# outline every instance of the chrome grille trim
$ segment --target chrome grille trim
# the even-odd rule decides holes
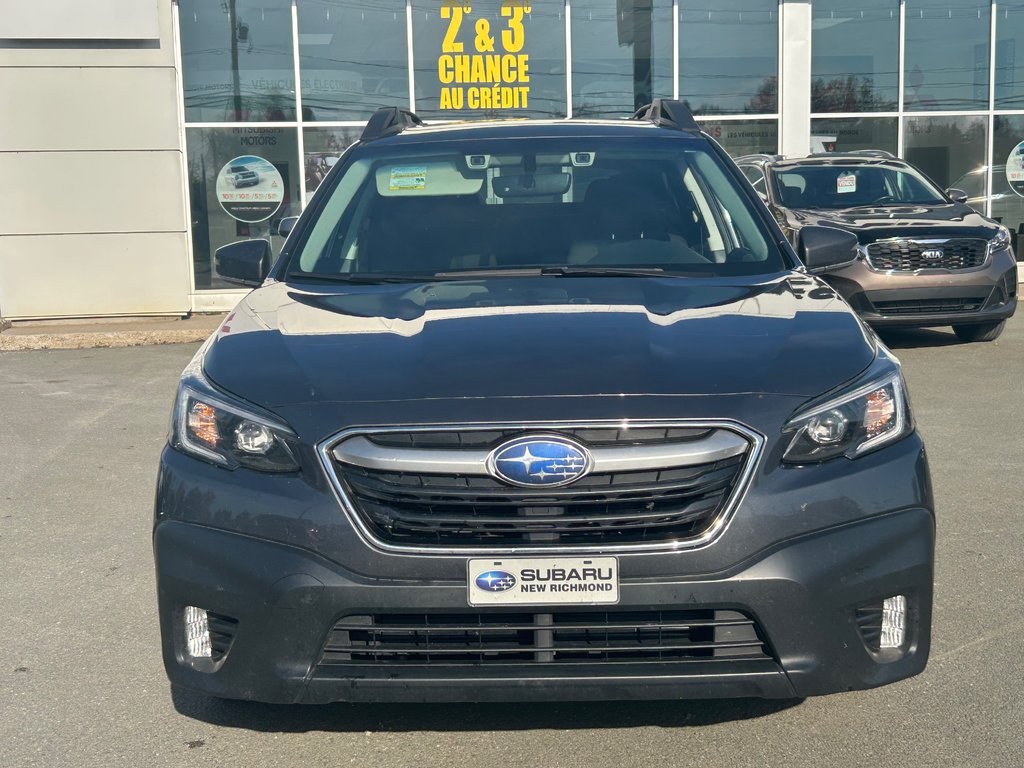
[[[743,454],[750,447],[747,440],[732,432],[717,430],[704,439],[684,443],[591,448],[593,473],[632,471],[681,467],[718,461]],[[342,441],[331,451],[335,459],[344,463],[367,468],[398,472],[488,475],[486,463],[491,450],[463,449],[425,449],[386,447],[375,444],[362,435],[357,435]],[[538,434],[539,438],[558,436]]]
[[[408,426],[353,427],[335,434],[318,444],[317,453],[335,496],[347,517],[365,543],[377,550],[388,553],[426,556],[449,555],[457,556],[534,554],[551,556],[563,552],[581,553],[592,552],[633,552],[638,553],[689,550],[709,545],[724,532],[745,495],[754,471],[759,463],[765,444],[764,436],[744,425],[728,420],[658,420],[631,421],[622,419],[611,421],[553,422],[499,422],[468,424],[431,424]],[[728,431],[746,442],[746,459],[731,494],[712,524],[698,536],[667,542],[608,545],[569,545],[562,547],[459,547],[398,545],[380,540],[368,527],[347,496],[335,467],[335,449],[353,437],[391,432],[419,432],[492,430],[499,429],[541,433],[560,430],[582,429],[693,427]],[[638,446],[613,450],[635,450]],[[732,450],[731,446],[727,449],[723,443],[721,450]]]

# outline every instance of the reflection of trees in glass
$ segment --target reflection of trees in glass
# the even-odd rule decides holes
[[[869,77],[861,77],[854,75],[829,79],[817,78],[812,81],[812,94],[811,101],[816,112],[851,112],[894,111],[897,107],[897,102],[882,98],[875,89],[873,79]]]
[[[752,96],[747,103],[737,110],[731,109],[715,102],[705,102],[694,108],[690,100],[683,98],[684,103],[696,114],[726,114],[730,113],[745,114],[763,114],[776,112],[778,107],[778,78],[773,76],[763,79]]]

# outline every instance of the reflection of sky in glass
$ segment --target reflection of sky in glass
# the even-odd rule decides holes
[[[298,0],[298,16],[303,112],[306,120],[364,120],[379,106],[408,106],[408,94],[406,13],[404,0]]]
[[[778,37],[778,4],[776,0],[741,0],[729,4],[727,9],[709,0],[681,0],[679,31],[680,65],[680,96],[697,113],[769,113],[777,111]]]
[[[812,5],[813,21],[812,46],[812,112],[894,111],[898,105],[899,0],[864,0],[855,4],[845,0],[816,0]]]
[[[645,8],[637,7],[630,15],[619,17],[616,0],[575,0],[572,4],[573,111],[575,116],[628,116],[654,96],[671,98],[673,91],[672,38],[672,0],[656,0]]]
[[[995,107],[1001,109],[1024,109],[1024,2],[1000,2],[997,7],[996,61],[995,68]]]
[[[906,110],[967,110],[988,108],[990,8],[989,0],[945,0],[940,4],[923,0],[906,0],[906,30],[904,102]]]
[[[180,0],[179,13],[186,120],[195,122],[231,120],[246,121],[295,120],[293,66],[290,0],[226,0],[219,2],[204,0]],[[236,40],[238,64],[237,92],[232,74],[232,37]],[[233,36],[230,20],[233,8],[236,28]]]

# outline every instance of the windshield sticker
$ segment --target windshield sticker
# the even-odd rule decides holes
[[[837,193],[843,194],[856,192],[857,186],[857,177],[852,173],[846,173],[838,175],[837,179]]]
[[[388,189],[392,192],[414,190],[426,190],[427,170],[425,166],[402,166],[391,169]]]
[[[1024,141],[1014,147],[1007,158],[1005,168],[1006,177],[1009,185],[1015,194],[1024,198]]]
[[[232,159],[221,168],[215,182],[216,195],[221,208],[235,220],[247,223],[258,223],[271,218],[280,208],[284,200],[284,183],[281,174],[273,164],[262,157],[246,155]]]

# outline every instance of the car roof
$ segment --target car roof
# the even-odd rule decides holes
[[[880,151],[876,154],[867,152],[828,153],[811,155],[799,158],[790,158],[774,155],[754,155],[737,158],[736,163],[753,162],[780,169],[804,166],[861,165],[898,165],[902,167],[907,165],[904,161],[886,152]]]
[[[413,126],[393,135],[374,139],[373,144],[390,145],[439,141],[452,141],[486,139],[584,137],[662,137],[675,139],[686,138],[707,141],[704,136],[694,131],[667,130],[647,121],[631,120],[604,120],[571,118],[559,120],[536,120],[514,119],[458,122]]]

